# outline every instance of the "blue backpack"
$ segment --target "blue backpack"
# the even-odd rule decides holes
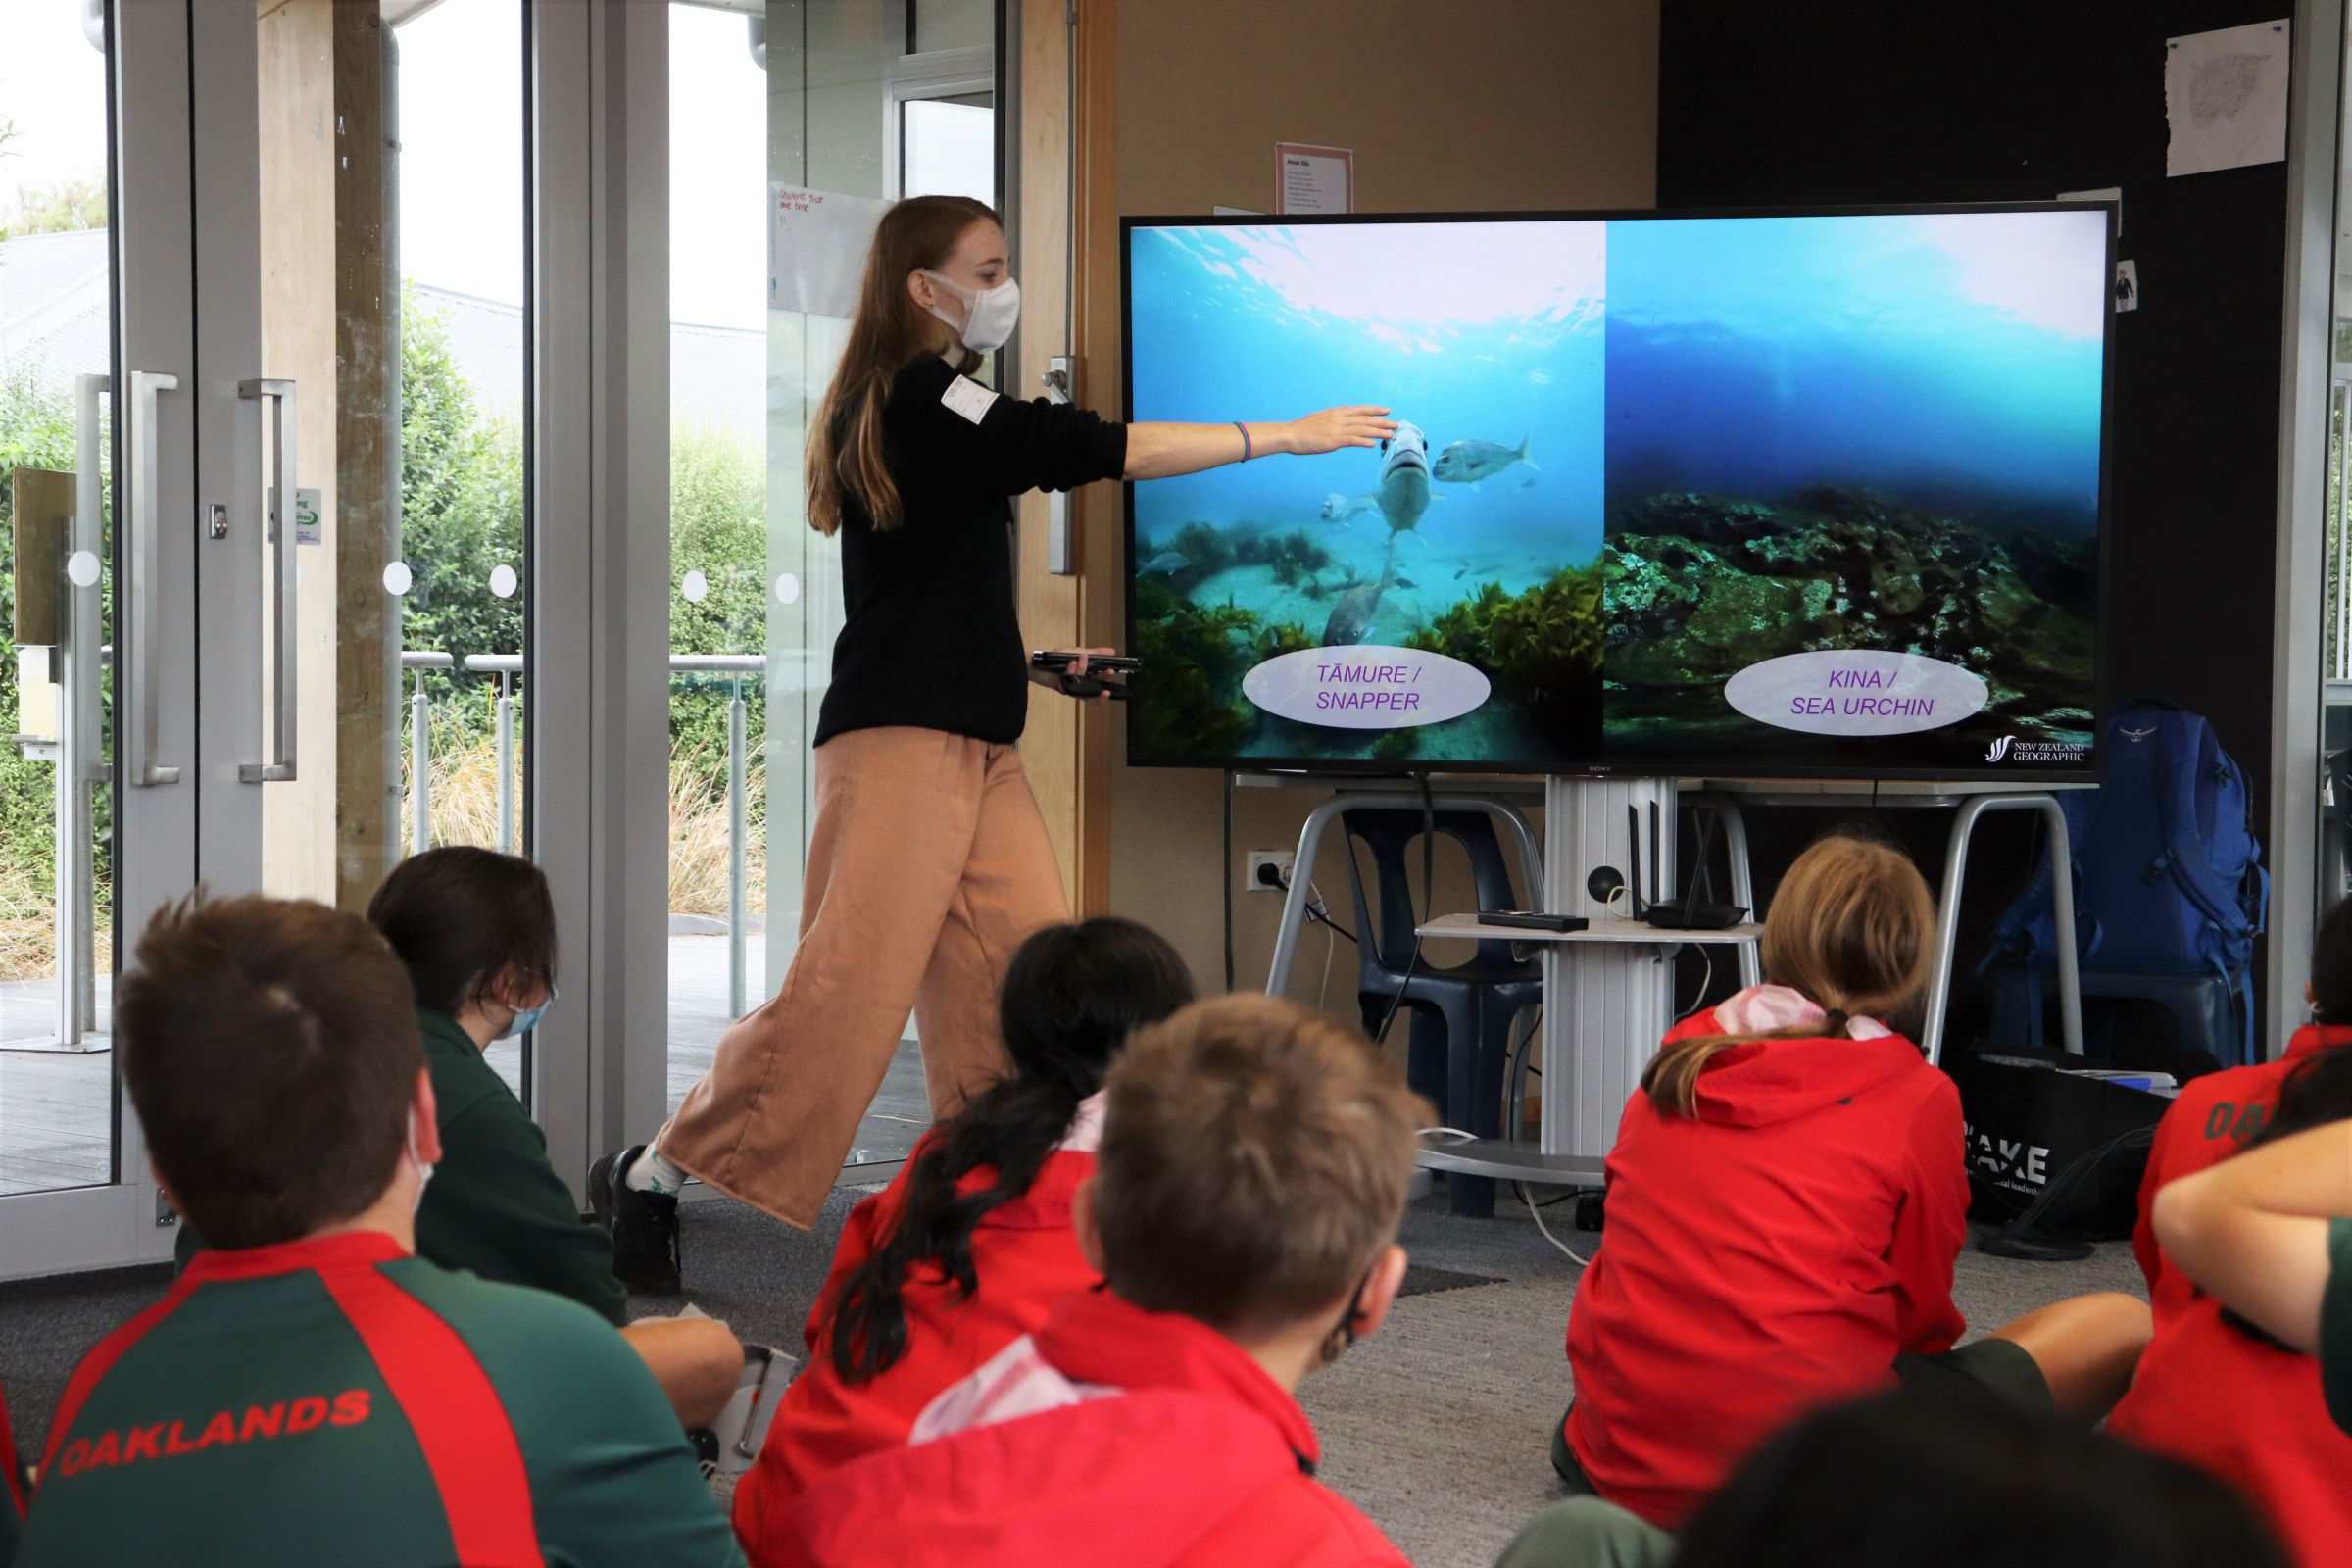
[[[2266,928],[2269,878],[2251,828],[2249,796],[2242,770],[2223,750],[2207,720],[2159,700],[2138,698],[2107,718],[2104,783],[2097,789],[2057,793],[2069,827],[2079,960],[2113,969],[2175,973],[2213,972],[2223,979],[2243,1021],[2240,1060],[2253,1060],[2253,1009],[2248,978],[2255,940]],[[2045,852],[2030,882],[1999,919],[1980,976],[2003,957],[2023,964],[2031,976],[2054,964],[2057,949],[2050,857]]]

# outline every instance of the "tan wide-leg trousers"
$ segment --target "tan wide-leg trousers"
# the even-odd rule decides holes
[[[996,1011],[1000,982],[1014,949],[1038,927],[1069,918],[1054,852],[1015,750],[929,729],[892,726],[838,734],[815,752],[816,818],[808,852],[799,947],[776,996],[727,1029],[712,1065],[658,1138],[662,1154],[710,1185],[804,1230],[812,1226],[893,1056],[910,1006],[916,1017],[931,1111],[944,1118],[1007,1068]]]

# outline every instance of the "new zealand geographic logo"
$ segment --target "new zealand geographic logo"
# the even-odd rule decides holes
[[[1987,750],[1985,760],[1989,762],[1997,762],[2002,760],[2009,755],[2014,739],[2014,735],[2003,735],[1994,741]]]

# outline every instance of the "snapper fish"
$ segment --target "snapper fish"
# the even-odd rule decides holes
[[[1322,520],[1333,522],[1346,522],[1365,513],[1375,510],[1379,499],[1376,494],[1369,493],[1350,498],[1334,491],[1327,496],[1320,513]]]
[[[1452,442],[1438,455],[1431,475],[1440,482],[1467,484],[1473,486],[1515,464],[1521,464],[1532,469],[1538,468],[1529,456],[1530,439],[1524,438],[1516,449],[1484,440],[1465,439]]]
[[[1385,581],[1352,588],[1343,596],[1328,618],[1320,646],[1327,648],[1352,646],[1360,642],[1371,626],[1385,585]]]
[[[1431,501],[1431,472],[1426,436],[1411,420],[1397,420],[1395,433],[1380,444],[1382,459],[1380,482],[1375,494],[1378,506],[1393,535],[1414,529]]]

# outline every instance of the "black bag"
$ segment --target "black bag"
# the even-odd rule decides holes
[[[2130,1237],[2135,1225],[2137,1198],[2156,1125],[2172,1102],[2169,1097],[2120,1083],[2059,1070],[2085,1066],[2084,1059],[2066,1053],[1980,1042],[1953,1065],[1966,1121],[1968,1172],[1972,1190],[1971,1220],[2018,1228],[2048,1237],[2105,1241]]]

